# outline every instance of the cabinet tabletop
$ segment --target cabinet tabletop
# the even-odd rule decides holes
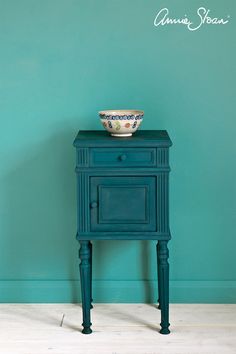
[[[171,140],[166,130],[139,130],[130,137],[112,137],[107,131],[101,130],[80,130],[77,135],[74,141],[74,147],[87,146],[141,146],[139,145],[146,146],[163,146],[168,147],[172,145]]]

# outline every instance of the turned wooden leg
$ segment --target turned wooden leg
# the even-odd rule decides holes
[[[90,307],[91,309],[93,308],[92,301],[93,303],[92,292],[92,244],[93,243],[89,242],[90,254],[90,290],[91,298]]]
[[[161,328],[160,333],[163,334],[170,334],[169,327],[169,273],[169,265],[168,261],[169,253],[167,245],[168,241],[159,241],[158,254],[159,269],[159,274],[160,292],[159,296],[161,301]]]
[[[161,294],[160,287],[160,271],[159,256],[159,244],[158,242],[156,246],[157,262],[157,273],[158,289],[158,309],[161,309],[161,299],[160,292]]]
[[[92,331],[90,327],[92,324],[90,321],[90,317],[91,295],[91,269],[90,250],[89,241],[80,241],[80,245],[79,256],[81,261],[80,266],[81,291],[82,299],[83,322],[82,324],[83,328],[82,333],[86,334],[90,334]]]

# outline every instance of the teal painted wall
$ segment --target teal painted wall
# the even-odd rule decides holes
[[[236,228],[236,165],[235,122],[236,2],[232,0],[174,0],[99,0],[14,0],[8,1],[0,0],[0,115],[1,119],[0,140],[1,169],[0,174],[0,300],[4,302],[61,302],[80,301],[76,232],[75,166],[75,152],[71,144],[78,129],[102,129],[96,111],[108,108],[138,108],[146,111],[142,129],[167,129],[174,143],[171,152],[172,172],[170,182],[171,226],[173,238],[170,244],[171,282],[171,302],[234,302],[236,298],[235,232]],[[154,301],[156,286],[155,246],[153,242],[105,242],[95,243],[94,277],[95,301]],[[225,17],[231,15],[228,25],[205,25],[193,33],[183,26],[153,27],[154,17],[161,8],[168,7],[173,16],[181,16],[185,14],[197,21],[196,11],[199,5],[211,9],[212,16]]]

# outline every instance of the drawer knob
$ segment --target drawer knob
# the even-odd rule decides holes
[[[90,205],[92,209],[97,208],[98,205],[97,202],[92,202]]]
[[[125,154],[123,154],[119,156],[119,160],[121,161],[125,161],[127,157]]]

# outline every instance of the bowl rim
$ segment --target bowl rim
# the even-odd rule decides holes
[[[136,116],[139,115],[144,115],[144,111],[143,110],[129,109],[124,109],[120,110],[105,110],[99,111],[99,115],[104,115],[121,116],[128,116],[132,115]]]

